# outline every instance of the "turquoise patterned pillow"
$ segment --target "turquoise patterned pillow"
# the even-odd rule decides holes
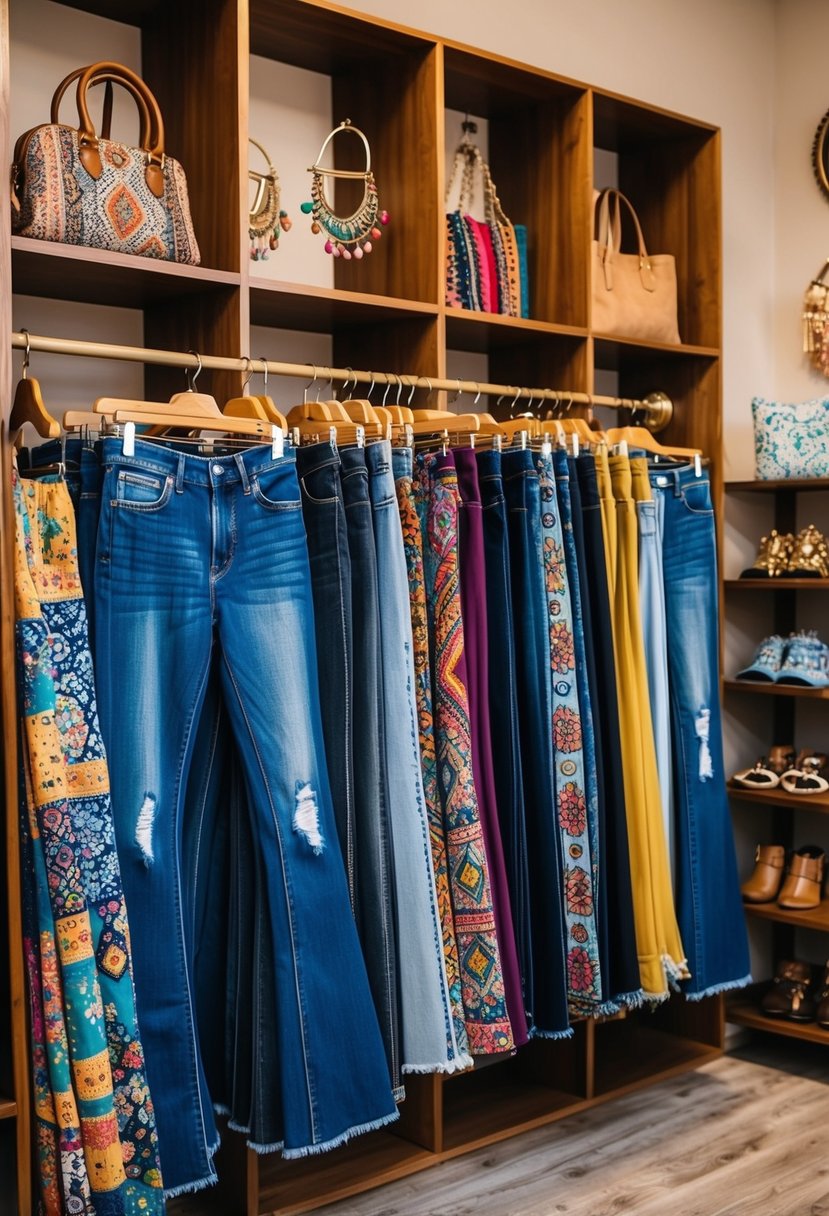
[[[763,480],[829,477],[829,398],[820,398],[797,404],[781,404],[757,397],[752,400],[756,463],[756,477]]]

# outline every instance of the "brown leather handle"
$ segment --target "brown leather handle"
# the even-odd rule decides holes
[[[116,82],[132,94],[138,107],[141,125],[140,130],[140,144],[142,148],[155,145],[157,141],[157,133],[153,129],[153,120],[142,92],[126,79],[108,72],[102,72],[90,81],[90,88],[105,82],[107,86],[102,117],[100,134],[103,139],[110,139],[111,131],[112,101],[112,84]],[[86,69],[82,67],[74,70],[59,84],[52,98],[50,120],[54,124],[59,124],[59,109],[64,96],[69,86],[83,74]]]
[[[124,65],[111,61],[101,61],[84,69],[78,80],[76,95],[79,121],[79,155],[83,165],[93,178],[98,178],[103,171],[98,144],[98,139],[88,111],[86,94],[92,80],[100,75],[108,75],[129,88],[129,84],[142,95],[151,118],[150,129],[142,149],[147,155],[145,174],[148,187],[156,197],[161,198],[164,193],[164,128],[160,110],[154,96],[142,79]]]

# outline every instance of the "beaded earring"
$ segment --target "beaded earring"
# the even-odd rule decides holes
[[[252,261],[267,260],[269,251],[277,249],[281,229],[286,232],[293,226],[287,212],[280,208],[281,191],[278,175],[264,147],[250,136],[248,141],[261,152],[268,166],[268,173],[262,173],[249,168],[248,175],[250,180],[257,183],[257,191],[254,201],[249,210],[250,257]]]
[[[368,140],[363,132],[346,119],[326,137],[314,164],[309,170],[312,174],[311,200],[301,203],[301,211],[312,217],[311,230],[315,233],[324,232],[327,237],[324,248],[327,253],[345,260],[360,259],[372,251],[373,243],[381,238],[382,233],[378,223],[384,226],[389,223],[389,213],[384,210],[380,211],[376,186],[371,168],[371,155]],[[357,136],[363,143],[366,159],[365,169],[361,171],[339,170],[322,167],[320,163],[329,143],[339,132],[349,132]],[[343,218],[335,215],[325,195],[324,182],[325,177],[364,180],[363,200],[351,216]]]

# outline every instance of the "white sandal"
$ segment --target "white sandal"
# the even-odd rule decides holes
[[[761,789],[774,789],[780,784],[781,780],[780,776],[767,767],[768,762],[765,757],[761,757],[752,768],[741,771],[733,776],[733,782],[746,788]]]
[[[816,757],[805,757],[802,762],[802,768],[788,770],[782,775],[781,782],[782,786],[788,793],[806,795],[824,793],[829,789],[829,781],[824,777],[820,775],[821,761]]]

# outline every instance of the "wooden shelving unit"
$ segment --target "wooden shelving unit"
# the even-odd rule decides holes
[[[723,688],[730,698],[757,697],[770,698],[769,739],[794,740],[796,704],[802,700],[829,701],[829,688],[729,679],[723,679]],[[829,813],[829,794],[797,795],[778,788],[764,791],[741,788],[730,781],[728,790],[732,801],[772,810],[772,839],[791,849],[795,844],[793,812]],[[785,635],[797,628],[799,593],[829,589],[829,580],[805,578],[724,579],[723,588],[730,593],[746,590],[766,592],[771,598],[774,632]],[[768,923],[771,927],[774,958],[794,957],[795,931],[805,929],[829,933],[829,901],[824,901],[817,909],[795,913],[772,904],[745,904],[746,916]],[[774,527],[783,532],[796,532],[797,497],[800,493],[829,492],[829,478],[785,481],[736,481],[726,484],[726,494],[773,496]],[[758,1005],[765,987],[762,983],[732,997],[727,1004],[727,1020],[749,1028],[820,1043],[829,1043],[829,1033],[809,1023],[803,1025],[765,1016]]]
[[[251,349],[250,325],[329,336],[335,365],[446,377],[452,351],[485,354],[491,381],[594,392],[597,371],[616,371],[621,395],[637,397],[661,388],[675,404],[664,442],[702,448],[711,461],[714,508],[721,507],[721,234],[720,133],[717,128],[547,71],[317,0],[203,0],[197,22],[186,0],[63,0],[64,7],[139,29],[143,76],[158,98],[165,120],[167,149],[185,167],[203,265],[196,269],[1,236],[3,325],[11,329],[10,291],[68,301],[114,305],[140,311],[146,346],[234,356],[262,354]],[[694,1005],[674,998],[659,1012],[576,1026],[572,1041],[536,1044],[467,1077],[410,1077],[400,1124],[304,1163],[257,1156],[226,1129],[218,1162],[220,1187],[170,1204],[172,1213],[260,1216],[309,1210],[682,1072],[714,1058],[724,1047],[723,1001],[717,997]],[[346,115],[367,133],[381,199],[393,223],[371,256],[358,263],[336,262],[333,287],[252,277],[247,254],[249,53],[327,77],[335,123]],[[488,119],[490,163],[507,215],[529,227],[530,319],[514,319],[447,308],[444,301],[444,124],[446,107]],[[613,337],[592,330],[589,291],[594,152],[598,148],[617,154],[619,187],[634,201],[651,247],[677,257],[680,347]],[[3,691],[6,776],[13,1052],[0,1086],[16,1098],[7,1122],[16,1135],[19,1216],[31,1216],[28,1071],[15,838],[16,762],[14,689],[7,678]],[[3,669],[14,668],[9,549],[2,569]],[[183,387],[181,374],[148,366],[144,391],[158,400]],[[222,399],[241,391],[241,375],[204,371],[198,386]],[[290,339],[275,338],[266,352],[275,358],[293,358]],[[7,346],[0,347],[5,400],[10,401],[11,363]],[[105,45],[88,46],[88,58],[119,57]],[[27,0],[0,0],[0,21],[6,23],[9,7]],[[338,167],[350,168],[348,146],[338,146]],[[480,405],[506,417],[510,402]],[[43,119],[55,80],[44,81]],[[428,404],[447,404],[437,393]]]

